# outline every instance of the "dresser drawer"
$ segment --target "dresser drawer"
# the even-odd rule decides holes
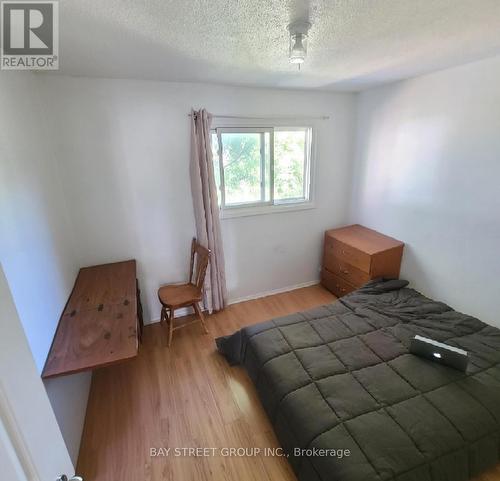
[[[325,237],[325,257],[332,256],[356,267],[364,272],[369,273],[370,271],[371,259],[370,255],[327,235]]]
[[[357,288],[340,277],[332,273],[326,269],[323,269],[321,275],[321,281],[323,286],[333,293],[336,297],[341,297],[355,290]]]
[[[370,280],[370,275],[354,266],[334,256],[332,250],[329,253],[325,255],[324,263],[324,267],[334,274],[342,278],[354,286],[360,287]]]

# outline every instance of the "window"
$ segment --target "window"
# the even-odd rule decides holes
[[[216,181],[219,188],[219,202],[225,215],[243,215],[287,208],[310,206],[311,152],[312,129],[308,127],[277,127],[255,128],[229,127],[215,129],[212,133],[212,144]]]

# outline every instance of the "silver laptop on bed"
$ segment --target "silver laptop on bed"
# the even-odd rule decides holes
[[[410,348],[410,352],[416,355],[465,372],[468,364],[468,355],[467,351],[418,335],[416,335],[411,341]]]

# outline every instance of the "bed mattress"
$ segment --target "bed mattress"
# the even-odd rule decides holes
[[[364,481],[379,480],[416,481],[465,481],[499,462],[500,444],[500,330],[471,317],[455,311],[443,303],[434,301],[407,287],[408,282],[377,280],[331,304],[246,327],[232,335],[217,339],[218,349],[230,363],[244,366],[255,385],[262,403],[295,472],[300,481]],[[466,373],[409,354],[410,339],[417,334],[469,351],[470,359]]]

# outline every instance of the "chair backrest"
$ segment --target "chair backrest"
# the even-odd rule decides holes
[[[201,291],[203,287],[204,282],[210,256],[210,250],[206,248],[197,242],[196,238],[192,238],[189,282],[197,287]]]

